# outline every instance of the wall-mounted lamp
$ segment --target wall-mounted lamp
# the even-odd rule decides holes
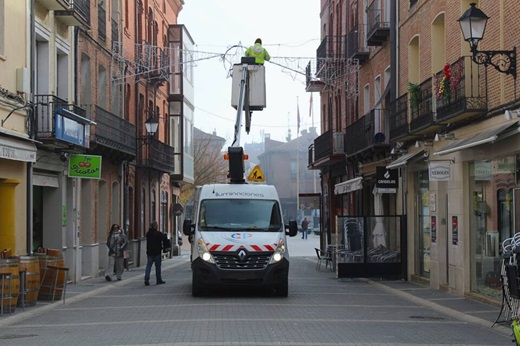
[[[426,146],[432,146],[433,144],[434,143],[430,140],[426,140],[422,141],[417,140],[415,143],[415,147],[418,148]]]
[[[152,115],[145,121],[145,125],[147,133],[148,133],[149,137],[153,137],[155,134],[157,130],[159,125],[158,120],[156,116]]]
[[[504,114],[504,116],[506,120],[510,120],[514,118],[515,117],[520,118],[520,109],[516,109],[518,110],[506,110]]]
[[[445,133],[441,134],[437,133],[434,138],[434,141],[440,141],[441,138],[447,140],[453,140],[455,139],[455,135],[452,133]]]
[[[402,153],[406,153],[406,150],[402,148],[404,144],[403,142],[395,142],[390,152],[391,155],[397,155]]]
[[[138,137],[138,140],[142,142],[138,147],[139,150],[144,144],[145,144],[149,143],[150,139],[154,136],[157,131],[159,124],[158,119],[155,115],[151,115],[145,122],[145,127],[147,132],[147,136]]]
[[[477,49],[479,41],[483,38],[486,27],[487,21],[489,18],[484,12],[476,7],[476,3],[471,3],[469,9],[465,11],[463,15],[458,20],[465,40],[469,43],[472,54],[472,60],[477,64],[481,64],[486,66],[490,65],[500,72],[503,73],[512,75],[516,80],[516,47],[512,50],[502,50],[480,51]]]

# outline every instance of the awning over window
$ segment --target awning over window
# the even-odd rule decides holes
[[[336,195],[341,194],[343,194],[358,190],[362,188],[362,177],[358,177],[344,182],[339,183],[335,185],[334,192]]]
[[[426,151],[422,150],[413,153],[409,153],[402,156],[397,159],[385,167],[388,169],[392,169],[399,168],[404,166],[412,159],[420,155],[424,155]]]
[[[0,158],[5,159],[27,162],[36,162],[36,157],[37,149],[34,143],[28,139],[20,139],[12,137],[2,136],[0,134]]]
[[[434,151],[434,155],[443,155],[451,153],[483,144],[493,142],[501,139],[506,137],[511,134],[519,132],[520,128],[518,122],[515,123],[504,125],[499,126],[495,128],[464,139],[458,140],[451,143],[446,146],[439,151],[435,152]]]

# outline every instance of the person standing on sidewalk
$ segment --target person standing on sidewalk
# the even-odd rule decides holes
[[[146,234],[147,246],[146,245],[147,253],[147,263],[145,271],[144,281],[146,286],[150,285],[149,281],[151,272],[152,265],[155,265],[156,283],[157,285],[166,283],[162,280],[161,267],[163,242],[165,235],[158,230],[158,224],[155,220],[151,224],[150,228]]]
[[[105,279],[108,281],[112,281],[111,276],[115,270],[116,277],[119,282],[122,278],[123,269],[124,263],[124,252],[127,246],[128,242],[126,236],[123,232],[118,224],[113,224],[109,233],[107,240],[107,246],[109,249],[109,257],[107,266],[105,270]]]
[[[302,239],[307,239],[308,228],[309,222],[306,218],[304,218],[301,223],[302,233]]]

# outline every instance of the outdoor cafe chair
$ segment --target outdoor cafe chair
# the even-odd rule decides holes
[[[332,270],[332,257],[330,253],[331,252],[326,252],[318,248],[315,248],[316,253],[317,257],[317,261],[316,270],[320,270],[322,262],[325,262],[325,270],[326,268],[327,270],[330,265],[330,270]]]

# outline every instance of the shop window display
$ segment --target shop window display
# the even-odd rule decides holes
[[[492,160],[473,161],[470,166],[471,208],[472,208],[470,229],[471,235],[473,264],[472,271],[472,291],[499,299],[502,293],[501,288],[500,274],[503,251],[501,245],[504,240],[512,237],[515,233],[520,231],[520,219],[519,215],[520,203],[520,189],[518,173],[520,155],[497,158]]]

